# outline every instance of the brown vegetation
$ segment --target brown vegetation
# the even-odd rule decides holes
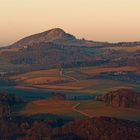
[[[28,137],[35,140],[40,140],[44,139],[53,140],[57,139],[58,140],[82,140],[139,140],[140,138],[140,125],[130,121],[119,120],[114,118],[102,117],[98,117],[100,118],[95,118],[84,120],[82,120],[71,122],[60,127],[52,129],[52,130],[47,128],[44,123],[36,123],[33,125],[31,127],[28,131]],[[17,139],[20,140],[25,140],[23,139]]]

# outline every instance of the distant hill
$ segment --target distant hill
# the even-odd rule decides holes
[[[47,31],[43,32],[28,36],[16,42],[9,46],[2,48],[14,48],[21,47],[19,48],[25,47],[29,45],[32,45],[38,43],[44,43],[51,42],[59,44],[68,45],[80,46],[93,47],[124,47],[128,46],[129,47],[138,46],[140,45],[140,41],[132,42],[123,42],[113,43],[103,42],[95,41],[91,41],[84,39],[77,39],[75,36],[65,32],[63,29],[59,28],[54,28]]]
[[[57,67],[61,65],[62,66],[67,67],[100,66],[135,66],[139,66],[140,64],[140,42],[134,42],[110,43],[104,42],[90,41],[83,39],[78,39],[74,36],[70,34],[59,28],[54,28],[54,29],[26,37],[7,47],[3,48],[0,49],[0,62],[3,66],[1,71],[18,71],[18,67],[19,68],[24,71],[25,70],[31,70],[51,68]],[[128,50],[134,51],[132,52],[128,52]],[[133,47],[132,49],[129,48]]]
[[[40,33],[29,36],[22,39],[9,46],[10,48],[21,47],[27,46],[29,45],[33,45],[33,44],[45,42],[45,43],[50,42],[56,43],[59,44],[72,45],[83,46],[81,45],[86,46],[101,46],[105,44],[109,44],[108,43],[102,42],[98,42],[90,41],[83,39],[78,39],[74,36],[68,33],[66,33],[63,29],[57,28],[56,28]]]
[[[51,30],[40,33],[26,37],[22,39],[11,45],[11,47],[18,47],[30,45],[35,43],[46,42],[59,41],[57,40],[62,41],[72,41],[77,39],[74,37],[74,36],[64,32],[62,29],[58,28],[53,28],[55,29],[51,29]]]

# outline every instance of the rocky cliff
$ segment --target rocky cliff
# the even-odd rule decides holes
[[[97,100],[101,100],[104,101],[107,106],[118,107],[127,108],[131,108],[140,109],[140,94],[139,92],[131,91],[133,90],[123,89],[118,89],[120,90],[116,90],[108,93],[102,96],[98,96],[97,99]]]

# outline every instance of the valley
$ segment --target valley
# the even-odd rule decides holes
[[[61,140],[63,136],[66,140],[69,136],[73,139],[86,140],[86,134],[79,138],[77,134],[85,129],[86,132],[90,133],[87,127],[87,123],[90,123],[88,127],[94,128],[91,124],[93,123],[102,130],[102,122],[107,127],[112,129],[112,127],[118,129],[117,125],[121,126],[126,133],[128,133],[127,126],[131,128],[134,138],[139,138],[140,107],[140,42],[131,42],[113,43],[90,41],[82,39],[78,39],[74,36],[58,28],[56,28],[48,31],[26,37],[9,46],[0,49],[0,123],[7,127],[5,131],[9,131],[11,135],[8,138],[16,140],[26,140],[26,136],[30,140],[42,140],[42,136],[46,137],[50,140],[57,138]],[[77,124],[81,121],[81,125],[83,125],[83,129],[77,131]],[[107,137],[110,137],[109,133],[105,130]],[[64,127],[67,132],[63,133],[62,131]],[[16,128],[16,132],[14,133],[12,128]],[[136,130],[136,134],[133,130],[133,126]],[[2,130],[0,128],[0,134],[2,134]],[[68,130],[65,128],[68,124]],[[76,126],[70,125],[72,124],[76,124]],[[11,126],[9,130],[7,126]],[[121,135],[121,131],[117,132]],[[37,135],[36,139],[33,135]],[[91,134],[87,134],[88,137]]]

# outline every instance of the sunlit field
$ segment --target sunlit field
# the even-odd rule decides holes
[[[99,78],[97,79],[93,77],[102,73],[106,73],[113,72],[115,73],[120,72],[133,72],[139,74],[139,68],[137,67],[130,66],[126,66],[122,67],[90,67],[76,68],[72,68],[64,69],[62,74],[61,76],[60,71],[59,69],[55,69],[45,70],[35,71],[19,75],[12,77],[11,78],[18,82],[23,83],[23,84],[19,85],[25,87],[23,86],[29,87],[27,86],[34,87],[44,89],[62,90],[65,91],[72,91],[84,93],[92,93],[99,92],[103,93],[114,89],[123,88],[133,88],[131,89],[139,88],[139,85],[137,84],[130,83],[126,81],[122,81],[110,79],[105,79]]]
[[[85,117],[83,115],[79,113],[74,111],[73,108],[78,102],[74,101],[60,100],[51,99],[49,100],[41,100],[33,101],[28,103],[23,110],[22,109],[19,113],[23,115],[26,115],[30,116],[28,115],[44,114],[48,114],[59,115],[64,117],[77,118],[81,118]]]
[[[117,108],[108,107],[102,102],[101,101],[87,100],[74,101],[62,100],[51,99],[49,100],[38,100],[30,102],[24,107],[23,108],[19,113],[22,115],[28,116],[32,115],[43,114],[50,114],[57,115],[63,117],[67,117],[76,119],[80,118],[89,117],[106,116],[115,117],[123,119],[136,120],[140,120],[140,111],[135,109],[131,109]]]

